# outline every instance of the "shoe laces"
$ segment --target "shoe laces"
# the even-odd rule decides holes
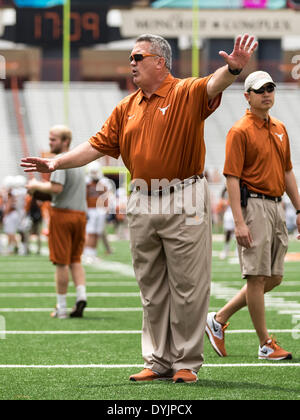
[[[230,324],[229,322],[225,324],[223,324],[219,322],[215,319],[215,318],[214,316],[213,322],[216,327],[221,331],[224,333],[227,328],[228,328]]]
[[[280,347],[278,342],[275,336],[271,335],[268,341],[271,340],[271,342],[269,343],[267,342],[266,344],[270,347],[275,350],[279,348]]]
[[[222,331],[225,332],[225,330],[229,327],[230,323],[229,322],[224,325],[222,325]]]

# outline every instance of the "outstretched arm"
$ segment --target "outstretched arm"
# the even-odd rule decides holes
[[[234,71],[235,70],[242,70],[247,64],[258,46],[258,42],[254,42],[254,37],[247,34],[243,36],[238,36],[235,42],[234,48],[231,54],[229,55],[224,51],[220,51],[219,55],[223,57],[227,65],[217,70],[209,81],[207,85],[207,90],[209,99],[215,98],[218,94],[222,92],[235,81],[237,76],[230,73],[229,68]]]
[[[53,159],[42,158],[34,157],[29,157],[22,159],[21,165],[26,173],[33,172],[50,173],[60,169],[68,169],[83,166],[99,158],[105,156],[98,151],[88,142],[84,142],[72,150],[61,156],[57,158]]]

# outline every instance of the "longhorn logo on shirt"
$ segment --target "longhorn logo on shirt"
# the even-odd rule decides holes
[[[162,112],[163,117],[166,113],[166,112],[170,106],[170,104],[164,108],[159,108],[161,107],[157,108]]]
[[[277,135],[278,137],[279,138],[282,143],[283,141],[283,134],[284,136],[283,132],[282,134],[275,133],[276,137]]]

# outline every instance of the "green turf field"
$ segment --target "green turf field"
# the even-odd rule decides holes
[[[89,300],[84,319],[55,320],[48,316],[55,303],[55,292],[53,279],[54,269],[46,256],[12,257],[0,257],[0,400],[84,400],[88,399],[109,400],[172,400],[233,399],[300,400],[300,288],[299,273],[300,261],[287,262],[285,282],[266,297],[268,325],[284,348],[293,352],[294,360],[280,363],[259,361],[257,357],[258,343],[247,309],[233,316],[226,340],[229,357],[222,359],[217,356],[205,339],[205,364],[199,373],[199,383],[188,385],[169,382],[143,383],[129,383],[129,375],[138,372],[144,363],[141,357],[141,331],[142,314],[138,288],[132,275],[130,252],[128,242],[114,242],[115,253],[111,256],[102,258],[103,262],[94,267],[86,266]],[[211,308],[216,310],[232,297],[243,284],[235,255],[223,262],[217,254],[222,248],[222,242],[215,242],[214,248]],[[300,243],[291,241],[288,258],[295,261],[300,250]],[[71,309],[75,300],[75,289],[70,285],[68,303]]]

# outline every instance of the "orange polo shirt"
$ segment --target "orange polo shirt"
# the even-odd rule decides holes
[[[221,99],[221,94],[213,101],[209,101],[206,86],[211,76],[203,78],[176,79],[172,75],[168,75],[158,90],[148,100],[144,95],[141,88],[121,101],[114,110],[100,131],[89,140],[92,146],[102,153],[117,158],[121,155],[124,163],[131,175],[132,179],[144,179],[151,187],[151,179],[166,179],[170,181],[174,179],[184,179],[196,174],[201,174],[204,170],[205,155],[204,132],[204,120],[219,106]]]
[[[224,176],[231,175],[242,179],[249,189],[256,192],[272,196],[283,196],[286,187],[285,180],[285,172],[292,170],[289,138],[284,124],[271,116],[268,121],[263,120],[254,114],[248,109],[245,116],[234,125],[227,135],[226,146],[226,154],[224,170]]]

